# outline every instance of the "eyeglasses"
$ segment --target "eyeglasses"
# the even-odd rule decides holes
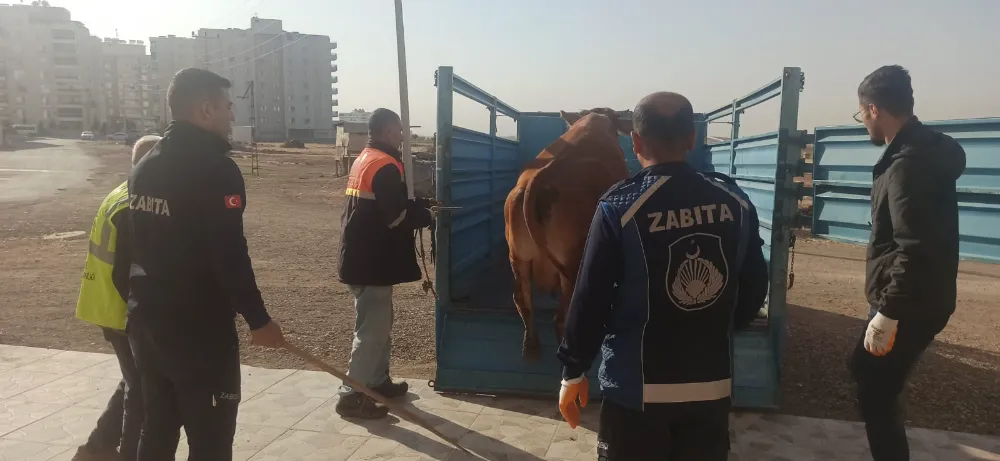
[[[862,115],[862,111],[860,110],[853,115],[853,119],[858,123],[863,123]]]

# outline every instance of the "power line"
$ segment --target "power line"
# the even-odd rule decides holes
[[[261,28],[256,30],[251,29],[249,30],[250,34],[235,42],[230,45],[234,46],[254,37],[259,33],[277,24],[277,21],[273,21]],[[205,54],[206,58],[211,55],[223,52],[224,51],[220,46],[220,49],[209,52]]]
[[[223,18],[231,16],[238,10],[243,6],[248,4],[253,0],[244,0],[241,5],[235,7],[227,11],[223,14],[219,15],[215,17],[210,21],[204,21],[205,24],[209,24]],[[258,0],[257,4],[252,7],[254,8],[258,6],[266,0]]]
[[[205,61],[204,64],[207,65],[217,63],[221,63],[230,59],[232,59],[238,56],[255,50],[270,42],[279,38],[288,33],[283,31],[273,37],[253,47],[237,53],[231,56],[224,58],[216,60],[209,61]]]
[[[263,54],[255,57],[246,61],[240,62],[231,66],[226,67],[222,69],[222,71],[229,70],[242,65],[250,63],[267,56],[273,53],[281,50],[296,43],[309,37],[309,35],[304,35],[299,38],[292,41],[280,47]],[[157,93],[162,92],[167,90],[160,88],[162,89],[148,90],[143,90],[147,93]]]
[[[253,62],[268,55],[292,45],[310,36],[308,35],[303,35],[303,36],[280,47],[263,54],[259,56],[254,57],[253,59],[238,63],[228,67],[223,68],[222,70],[228,70],[250,62]]]

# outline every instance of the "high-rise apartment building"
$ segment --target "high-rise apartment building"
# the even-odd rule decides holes
[[[146,130],[159,127],[163,118],[159,107],[162,91],[158,88],[150,57],[142,40],[124,40],[105,38],[101,44],[100,67],[102,86],[102,93],[98,103],[101,113],[107,122],[109,131],[124,131],[128,129]]]
[[[66,132],[89,129],[107,132],[162,127],[170,118],[166,97],[170,80],[176,72],[188,67],[207,68],[231,80],[236,124],[256,126],[257,140],[334,140],[333,120],[337,115],[336,43],[325,36],[284,31],[280,20],[252,17],[249,29],[201,29],[188,37],[167,36],[151,38],[148,56],[143,41],[94,38],[84,25],[71,19],[69,10],[41,3],[30,5],[0,5],[0,122],[34,124],[46,130]]]
[[[336,43],[324,36],[283,31],[281,20],[255,18],[248,29],[199,29],[190,39],[171,36],[151,38],[151,55],[161,88],[166,88],[172,75],[183,68],[192,66],[206,68],[229,79],[233,85],[231,92],[234,102],[235,123],[239,125],[255,125],[257,139],[270,140],[298,139],[303,140],[334,140],[333,119],[336,115],[334,108],[338,105],[336,84]]]
[[[70,131],[87,129],[100,123],[102,119],[97,110],[98,92],[100,88],[99,76],[91,64],[99,60],[100,44],[82,23],[72,20],[69,10],[57,7],[17,4],[13,5],[0,5],[0,122],[15,124],[34,124],[46,131]]]
[[[153,86],[158,92],[158,105],[160,119],[166,121],[170,121],[170,114],[167,102],[167,89],[172,78],[177,71],[191,67],[201,67],[203,63],[204,51],[200,48],[201,44],[190,38],[169,35],[167,36],[150,38],[150,56],[154,82]]]

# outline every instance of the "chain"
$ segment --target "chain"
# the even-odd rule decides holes
[[[422,288],[424,292],[433,294],[436,301],[438,298],[436,291],[434,288],[434,283],[430,280],[429,273],[426,262],[426,255],[423,238],[423,228],[416,230],[415,238],[419,240],[419,246],[416,247],[416,252],[419,259],[420,259],[424,275],[424,280],[422,283]]]
[[[790,266],[787,287],[786,289],[789,290],[794,286],[795,278],[794,270],[795,256],[795,252],[796,236],[793,228],[790,235]]]

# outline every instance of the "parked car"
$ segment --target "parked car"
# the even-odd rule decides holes
[[[80,140],[90,141],[94,140],[94,133],[91,131],[83,131],[80,136]]]
[[[125,142],[127,138],[127,137],[126,133],[122,132],[116,132],[118,133],[109,134],[107,139],[113,141],[118,142]]]
[[[137,140],[143,136],[142,132],[138,130],[128,130],[126,137],[125,144],[132,146]]]

